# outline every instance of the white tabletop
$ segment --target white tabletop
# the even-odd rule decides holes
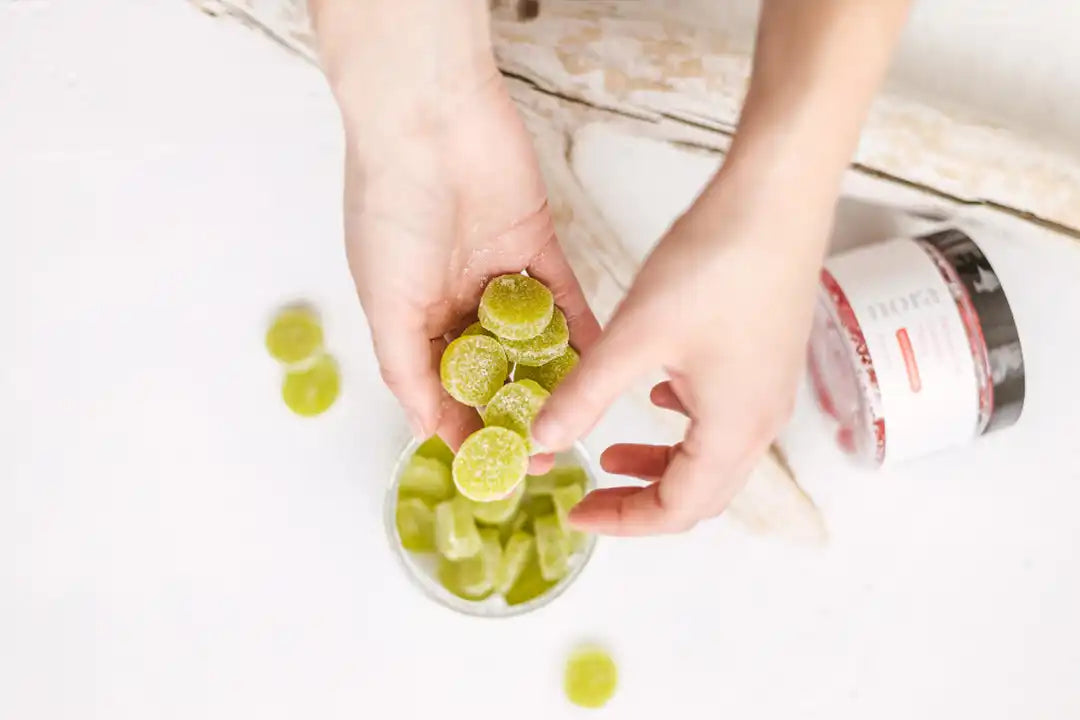
[[[579,714],[561,696],[559,671],[567,650],[579,640],[596,639],[612,647],[622,672],[619,694],[602,716],[771,718],[1076,717],[1080,712],[1080,548],[1077,354],[1080,350],[1080,247],[1016,222],[991,250],[1022,322],[1031,385],[1023,423],[967,449],[873,476],[846,466],[805,400],[783,441],[801,481],[825,513],[830,544],[810,550],[746,535],[721,519],[678,537],[600,542],[591,564],[567,594],[541,611],[503,622],[466,618],[434,605],[408,583],[388,550],[381,515],[384,486],[403,434],[400,414],[378,377],[340,243],[341,145],[335,111],[318,73],[252,32],[199,14],[186,4],[105,0],[95,4],[15,2],[0,7],[0,265],[11,275],[4,349],[3,484],[15,502],[0,534],[14,550],[14,587],[0,587],[0,609],[11,626],[0,648],[0,718],[564,717]],[[314,301],[324,314],[328,343],[343,367],[344,393],[328,414],[310,421],[291,416],[279,399],[280,371],[261,346],[266,321],[277,305],[299,296]],[[625,399],[587,441],[595,453],[614,440],[662,440],[639,404]],[[614,172],[625,198],[658,194],[656,174]]]

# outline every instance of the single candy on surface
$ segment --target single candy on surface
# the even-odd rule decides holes
[[[568,561],[570,553],[569,540],[563,533],[556,516],[552,514],[534,518],[533,527],[538,560],[542,576],[545,580],[554,582],[562,578],[568,570]]]
[[[520,364],[515,367],[514,376],[515,380],[530,379],[535,381],[550,393],[577,364],[579,360],[579,355],[573,348],[568,345],[561,355],[538,367]]]
[[[514,489],[509,497],[488,502],[469,501],[471,505],[474,518],[479,522],[491,525],[498,525],[510,520],[514,517],[524,493],[524,483],[520,483]]]
[[[506,498],[525,477],[529,462],[529,455],[524,439],[513,431],[500,427],[485,427],[469,436],[462,444],[453,462],[452,471],[453,480],[459,492],[468,499],[480,502],[488,502]]]
[[[525,340],[514,340],[499,338],[509,360],[519,366],[542,366],[553,361],[564,353],[569,346],[569,329],[563,312],[556,307],[550,322],[539,335]]]
[[[509,274],[493,278],[486,286],[480,300],[478,311],[479,321],[483,327],[503,339],[522,340],[537,336],[549,325],[554,309],[554,301],[551,291],[536,279],[521,274]]]
[[[481,538],[473,517],[470,504],[463,498],[455,497],[437,505],[435,509],[435,540],[436,546],[441,555],[450,560],[459,560],[476,555],[481,549]]]
[[[417,497],[433,506],[452,497],[454,493],[454,487],[449,466],[439,460],[414,454],[407,462],[401,473],[398,483],[398,497]]]
[[[505,353],[498,341],[483,335],[471,335],[454,339],[445,350],[440,361],[440,374],[442,385],[455,400],[469,406],[478,407],[485,405],[503,384],[508,374],[508,364]]]
[[[434,511],[419,498],[400,498],[397,503],[395,518],[396,527],[402,547],[413,552],[432,552],[436,549],[434,537]]]
[[[519,531],[513,533],[506,542],[495,574],[494,587],[496,591],[502,594],[508,593],[522,573],[532,555],[534,547],[534,538],[527,533]]]
[[[493,588],[496,573],[501,561],[502,551],[498,536],[498,531],[494,529],[485,529],[480,531],[481,544],[479,551],[470,557],[455,561],[442,557],[439,568],[439,578],[444,587],[460,597],[473,600],[481,599],[490,594]]]
[[[507,428],[519,434],[526,442],[526,446],[530,453],[534,450],[531,438],[531,425],[543,404],[549,396],[548,392],[531,379],[509,383],[500,388],[488,403],[483,412],[483,418],[486,425]]]
[[[324,355],[315,360],[313,364],[301,370],[290,371],[285,376],[282,387],[282,396],[285,403],[296,414],[306,417],[316,416],[326,411],[335,402],[340,390],[340,377],[337,365],[332,356]]]
[[[302,306],[293,306],[282,309],[274,318],[265,336],[265,346],[272,357],[285,364],[296,364],[313,356],[321,349],[323,341],[323,332],[318,319],[313,310]]]
[[[595,709],[604,706],[614,695],[617,685],[617,668],[611,656],[601,648],[590,646],[585,646],[577,649],[569,656],[564,673],[564,690],[567,697],[571,702],[581,707]]]
[[[587,476],[584,469],[579,466],[559,466],[540,476],[528,476],[526,480],[526,495],[549,495],[558,487],[577,485],[581,487],[583,494],[586,486]]]
[[[518,578],[511,588],[505,595],[505,599],[508,605],[513,606],[528,602],[542,595],[555,586],[556,582],[547,581],[542,575],[535,552],[532,552]]]
[[[444,463],[449,468],[453,462],[454,453],[445,442],[437,434],[426,439],[415,451],[413,455],[434,459]]]

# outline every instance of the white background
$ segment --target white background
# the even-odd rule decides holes
[[[680,537],[601,542],[591,564],[568,594],[541,612],[500,623],[460,617],[430,603],[404,579],[386,545],[380,514],[384,482],[401,440],[401,416],[378,378],[340,244],[340,142],[336,114],[318,74],[249,31],[202,16],[183,3],[104,0],[93,5],[17,1],[0,7],[0,263],[7,332],[1,333],[0,478],[12,513],[0,522],[0,548],[12,554],[12,587],[0,586],[0,718],[570,717],[558,684],[561,661],[574,642],[595,638],[613,648],[621,670],[620,692],[603,716],[772,718],[1073,717],[1080,715],[1080,552],[1077,381],[1080,248],[1015,222],[991,250],[1022,324],[1030,378],[1024,423],[972,447],[875,476],[849,469],[804,401],[784,441],[801,481],[824,511],[832,542],[824,549],[799,549],[744,535],[722,520]],[[261,348],[264,326],[276,305],[298,297],[312,299],[324,312],[328,342],[344,369],[344,395],[327,415],[308,422],[288,414],[278,399],[279,370]],[[709,171],[709,161],[638,141],[633,152],[599,154],[597,203],[632,227],[662,227]],[[595,453],[613,440],[661,440],[637,404],[625,400],[588,440]]]

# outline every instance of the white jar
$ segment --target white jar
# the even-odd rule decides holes
[[[985,433],[1015,424],[1022,411],[1025,389],[1024,365],[1017,326],[1003,289],[985,254],[965,231],[951,228],[915,237],[893,239],[828,258],[823,270],[809,353],[809,375],[820,407],[838,423],[837,440],[842,448],[860,460],[875,465],[891,464],[964,444]]]

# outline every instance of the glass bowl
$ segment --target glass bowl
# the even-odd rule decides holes
[[[416,587],[430,599],[451,610],[476,617],[501,618],[524,614],[545,606],[561,596],[580,574],[591,558],[596,540],[595,535],[588,535],[584,548],[570,557],[570,570],[558,583],[541,595],[526,602],[511,606],[500,596],[493,595],[483,600],[470,601],[453,594],[440,583],[437,576],[438,556],[434,553],[413,553],[402,547],[395,523],[398,482],[404,467],[420,444],[414,440],[409,442],[398,456],[384,502],[384,524],[391,551],[397,558],[401,567]],[[596,479],[589,455],[580,442],[569,450],[556,455],[555,466],[576,465],[584,469],[586,476],[586,493],[596,488]]]

